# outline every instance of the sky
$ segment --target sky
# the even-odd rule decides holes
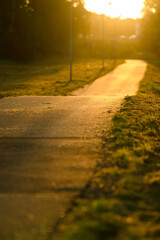
[[[104,14],[111,17],[120,17],[121,19],[130,18],[136,19],[137,18],[141,18],[142,16],[142,15],[141,11],[144,5],[143,4],[144,0],[85,0],[85,8],[90,11],[95,12],[98,14]]]

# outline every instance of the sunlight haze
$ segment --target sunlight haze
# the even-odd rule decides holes
[[[89,11],[90,11],[94,12],[98,14],[104,14],[113,18],[116,17],[120,17],[121,19],[130,18],[137,19],[135,18],[140,18],[142,17],[142,13],[141,12],[144,5],[144,0],[102,0],[85,0],[85,8]]]

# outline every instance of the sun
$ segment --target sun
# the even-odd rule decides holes
[[[85,8],[89,11],[96,12],[94,13],[100,14],[104,14],[113,18],[118,17],[119,17],[122,19],[131,18],[135,19],[143,17],[142,16],[142,9],[144,6],[144,0],[85,0]]]

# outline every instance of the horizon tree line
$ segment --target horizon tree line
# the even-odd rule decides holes
[[[43,58],[54,55],[65,56],[69,56],[70,24],[70,0],[4,0],[0,0],[1,5],[0,12],[0,58],[5,59],[23,61],[29,61],[35,59]],[[88,12],[84,7],[84,1],[80,0],[73,0],[73,34],[74,50],[79,56],[87,52],[88,36],[97,35],[97,36],[101,34],[101,17],[95,14]],[[141,46],[143,51],[159,51],[160,45],[160,0],[145,0],[144,16],[141,22]],[[118,28],[119,32],[117,34],[121,32],[125,32],[129,34],[131,27],[134,28],[134,20],[129,20],[119,22]],[[105,28],[106,36],[115,35],[115,31],[113,31],[115,20],[106,16],[105,21],[106,30]]]

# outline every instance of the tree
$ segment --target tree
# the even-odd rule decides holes
[[[147,50],[152,51],[159,52],[160,50],[160,27],[159,29],[160,23],[160,1],[158,0],[147,0],[145,1],[144,16],[142,22],[142,28],[143,26],[142,34],[142,38],[143,44]]]
[[[25,53],[29,52],[28,51],[27,47],[27,43],[29,35],[27,29],[28,31],[29,25],[28,19],[29,13],[29,5],[28,1],[24,0],[7,0],[1,2],[0,15],[0,25],[1,41],[0,54],[1,56],[6,58],[15,59],[22,58],[22,53],[24,53],[23,56],[25,59]]]
[[[1,5],[0,12],[0,32],[1,36],[0,43],[0,56],[11,59],[20,60],[30,60],[34,58],[44,57],[49,55],[58,54],[66,55],[69,54],[70,11],[70,2],[66,0],[20,0],[0,0]],[[87,34],[89,27],[88,14],[83,5],[82,0],[73,0],[73,30],[74,42],[78,43],[78,36],[80,33]]]

